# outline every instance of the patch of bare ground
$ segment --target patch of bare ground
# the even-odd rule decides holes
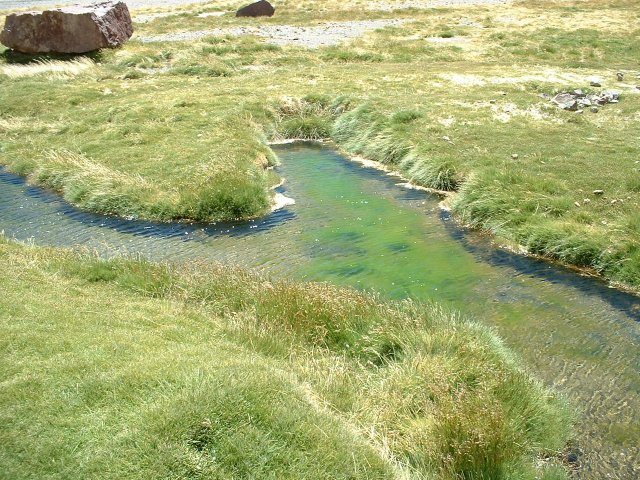
[[[350,21],[346,22],[329,22],[321,25],[310,27],[286,25],[263,25],[244,27],[220,28],[188,32],[169,33],[161,35],[138,37],[144,43],[157,42],[190,41],[210,36],[241,36],[252,35],[264,38],[269,42],[279,45],[293,45],[310,48],[316,48],[324,46],[335,45],[347,40],[356,38],[376,29],[405,24],[408,20],[399,19],[383,20]]]

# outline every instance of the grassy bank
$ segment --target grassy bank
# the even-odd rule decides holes
[[[411,23],[374,31],[347,43],[308,50],[302,43],[275,45],[258,36],[217,33],[185,41],[141,43],[137,38],[182,31],[252,27],[256,21],[232,17],[197,17],[201,13],[233,10],[234,5],[222,2],[173,9],[175,14],[136,24],[137,36],[121,50],[106,51],[80,66],[69,61],[45,66],[6,51],[0,53],[0,162],[36,183],[55,189],[78,206],[99,212],[161,220],[215,221],[259,216],[268,211],[275,177],[266,169],[277,161],[265,143],[270,137],[332,138],[342,149],[390,164],[421,185],[458,192],[450,206],[463,222],[524,246],[528,251],[592,270],[613,281],[636,288],[640,285],[639,154],[640,71],[638,67],[640,20],[634,2],[618,1],[603,6],[601,2],[518,2],[505,6],[472,6],[458,9],[400,10],[391,12],[379,6],[365,11],[355,2],[281,2],[276,16],[260,24],[316,27],[330,21],[401,18]],[[621,91],[621,102],[581,113],[561,111],[540,95],[576,88],[591,92],[609,88]],[[615,80],[618,70],[626,74],[623,82]],[[589,86],[594,77],[603,87]]]
[[[4,273],[0,281],[0,351],[3,366],[0,383],[0,465],[6,478],[326,478],[559,479],[565,476],[553,457],[566,443],[572,415],[563,401],[532,378],[488,329],[433,306],[380,302],[374,297],[324,285],[275,282],[240,271],[211,265],[163,266],[128,260],[103,261],[62,251],[22,246],[0,239],[0,257]]]

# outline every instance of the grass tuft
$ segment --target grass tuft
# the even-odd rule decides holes
[[[279,478],[395,478],[409,474],[420,478],[537,479],[545,470],[537,466],[537,457],[552,455],[564,447],[573,414],[564,400],[532,378],[490,330],[430,304],[382,303],[374,296],[321,284],[278,282],[243,271],[215,265],[156,265],[129,259],[101,260],[91,256],[22,246],[0,239],[0,255],[6,268],[0,282],[0,331],[12,344],[3,349],[4,376],[0,396],[5,437],[0,452],[4,471],[13,478],[60,476],[70,469],[86,478],[215,477],[275,475]],[[43,455],[60,461],[40,461]]]

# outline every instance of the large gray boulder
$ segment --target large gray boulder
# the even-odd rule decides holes
[[[133,32],[131,17],[127,5],[120,1],[109,1],[86,6],[79,5],[40,12],[28,12],[11,14],[6,17],[4,28],[0,35],[0,43],[19,52],[32,54],[41,53],[83,53],[105,48],[119,47],[130,38]]]
[[[240,9],[236,12],[236,17],[253,17],[266,16],[270,17],[274,15],[275,9],[268,1],[264,0],[259,1],[251,4],[244,7]]]

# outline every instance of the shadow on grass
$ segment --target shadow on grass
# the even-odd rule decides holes
[[[48,53],[46,54],[28,54],[9,49],[0,52],[0,62],[4,61],[7,64],[13,64],[26,65],[48,61],[68,61],[77,60],[85,58],[89,58],[95,62],[99,62],[103,60],[105,56],[103,50],[98,50],[91,52],[80,54]]]

